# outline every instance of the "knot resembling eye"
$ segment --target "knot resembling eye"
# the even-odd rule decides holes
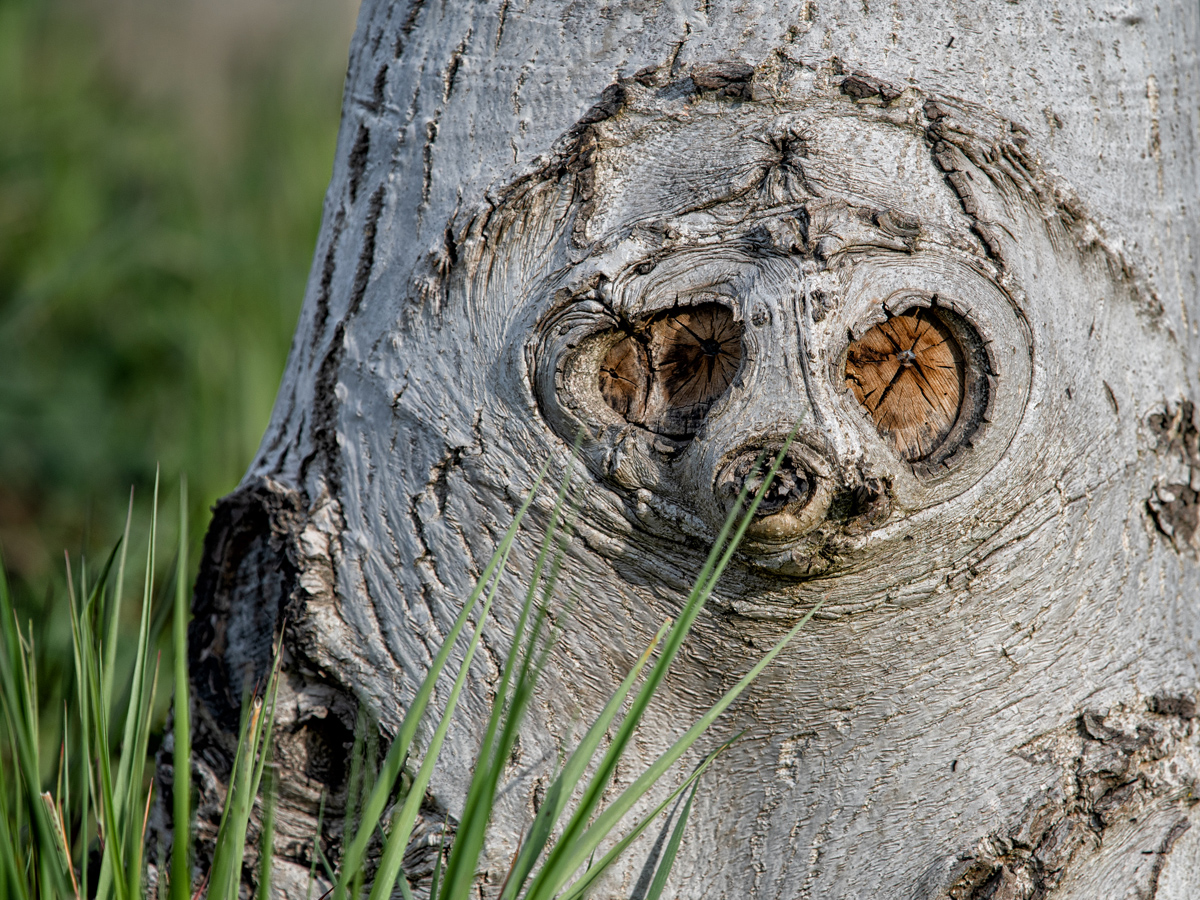
[[[742,330],[728,308],[714,302],[673,309],[642,321],[626,331],[609,349],[599,369],[599,389],[606,403],[629,422],[671,438],[687,440],[694,436],[707,412],[733,382],[742,361]]]
[[[959,316],[943,308],[914,308],[876,325],[850,344],[846,352],[845,380],[858,402],[866,409],[881,435],[890,441],[898,454],[910,463],[938,464],[966,442],[986,411],[988,390],[986,352],[974,329]]]

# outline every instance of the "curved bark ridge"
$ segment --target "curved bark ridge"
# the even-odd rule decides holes
[[[820,90],[809,72],[758,71],[732,64],[675,82],[647,72],[608,91],[606,105],[572,133],[560,158],[577,169],[568,268],[554,279],[557,294],[539,323],[540,342],[531,352],[539,406],[564,440],[583,430],[585,456],[596,474],[629,493],[641,526],[692,539],[712,538],[757,459],[798,427],[779,495],[760,510],[743,555],[759,569],[796,578],[822,577],[872,552],[872,535],[895,521],[960,495],[994,469],[1023,420],[1035,347],[1022,307],[1024,274],[1007,265],[996,231],[1045,243],[1069,224],[1024,149],[1020,130],[958,105],[956,125],[947,120],[949,106],[854,75]],[[981,131],[996,143],[990,154],[1015,161],[1002,173],[987,165],[968,179],[948,179],[941,159],[954,159],[947,136],[979,141]],[[975,195],[994,191],[994,211]]]

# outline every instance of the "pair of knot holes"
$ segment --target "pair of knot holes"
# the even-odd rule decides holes
[[[916,308],[888,318],[848,345],[844,382],[900,457],[912,463],[940,463],[962,445],[982,420],[987,404],[986,354],[977,333],[963,318],[944,308]],[[713,404],[726,392],[736,376],[743,359],[742,328],[729,309],[715,302],[668,310],[630,325],[619,334],[602,361],[598,377],[600,392],[607,404],[632,424],[681,442],[693,438]]]

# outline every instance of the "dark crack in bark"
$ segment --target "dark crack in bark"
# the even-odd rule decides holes
[[[935,895],[957,900],[1041,900],[1062,884],[1074,860],[1099,848],[1107,831],[1118,823],[1135,820],[1155,803],[1192,796],[1199,773],[1191,769],[1185,750],[1195,742],[1190,715],[1196,708],[1184,698],[1152,698],[1146,704],[1154,714],[1118,708],[1107,713],[1083,711],[1071,725],[1036,740],[1017,752],[1032,764],[1056,764],[1064,774],[1057,784],[1030,799],[1018,820],[1009,827],[990,833],[954,863],[949,887]],[[1150,881],[1155,889],[1170,849],[1191,823],[1182,812],[1159,846]]]
[[[1164,479],[1156,483],[1146,503],[1146,510],[1158,532],[1166,538],[1177,552],[1197,550],[1197,537],[1200,530],[1200,431],[1195,422],[1195,408],[1192,402],[1185,400],[1175,406],[1167,405],[1162,413],[1151,415],[1146,422],[1156,439],[1156,451],[1169,462],[1181,465],[1181,479],[1172,481]]]

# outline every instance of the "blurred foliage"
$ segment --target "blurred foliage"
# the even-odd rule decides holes
[[[120,532],[131,484],[146,501],[159,463],[168,484],[185,471],[192,487],[191,533],[203,536],[211,503],[234,487],[252,457],[268,418],[299,310],[332,162],[352,10],[282,2],[261,15],[273,23],[232,47],[220,37],[250,31],[234,20],[223,30],[198,27],[196,16],[236,15],[232,4],[190,2],[107,8],[80,0],[0,0],[0,549],[26,605],[59,577],[63,549],[109,548]],[[184,63],[199,58],[215,60],[207,69],[189,70]]]

